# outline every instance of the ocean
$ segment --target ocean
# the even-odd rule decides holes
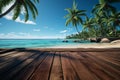
[[[66,45],[74,45],[90,43],[91,42],[87,41],[74,42],[75,39],[68,39],[67,38],[68,42],[63,42],[64,39],[0,39],[0,48],[48,48],[56,46],[60,46],[63,45],[61,46]]]

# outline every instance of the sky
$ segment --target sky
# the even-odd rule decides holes
[[[65,26],[66,19],[64,17],[67,13],[68,12],[64,10],[67,8],[71,8],[72,6],[73,0],[40,0],[40,3],[36,4],[36,6],[38,10],[39,13],[35,21],[30,14],[30,19],[26,22],[24,22],[24,15],[23,17],[24,9],[23,9],[22,13],[21,11],[21,16],[16,19],[16,21],[13,21],[12,18],[12,13],[14,12],[11,12],[2,18],[0,18],[0,39],[4,38],[4,39],[8,38],[7,39],[11,38],[14,39],[33,39],[54,38],[65,38],[65,36],[76,33],[76,32],[75,28],[71,25]],[[93,7],[97,2],[98,4],[98,0],[76,0],[76,1],[78,5],[78,9],[83,10],[87,10],[87,15],[90,16],[91,16],[91,11]],[[11,6],[12,5],[7,5],[9,6],[5,7],[4,11]],[[82,30],[82,26],[78,26],[80,31]],[[11,4],[13,4],[12,2]],[[119,5],[118,3],[117,5]]]

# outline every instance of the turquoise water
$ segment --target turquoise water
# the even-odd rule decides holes
[[[75,40],[67,40],[70,42],[65,43],[67,42],[63,42],[62,43],[63,39],[1,39],[0,42],[0,48],[44,48],[57,46],[66,45],[71,45],[80,44],[91,43],[88,41],[82,41],[78,43],[72,42]]]

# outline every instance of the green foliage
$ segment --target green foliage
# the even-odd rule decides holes
[[[99,0],[99,3],[95,5],[95,6],[92,10],[92,12],[93,16],[89,18],[89,17],[86,16],[86,18],[83,22],[82,20],[83,31],[78,34],[73,34],[66,37],[67,38],[73,38],[77,39],[75,38],[85,39],[93,37],[120,37],[120,12],[118,11],[117,10],[114,6],[111,5],[111,3],[120,2],[120,0]],[[69,21],[68,22],[69,24]]]
[[[78,10],[77,8],[77,4],[75,2],[74,0],[72,8],[70,8],[64,9],[69,13],[64,17],[67,19],[66,22],[66,26],[68,26],[68,24],[72,23],[72,24],[76,29],[79,34],[78,26],[77,28],[77,26],[81,24],[82,24],[83,20],[82,20],[81,16],[86,16],[85,12],[87,11],[83,10]]]
[[[10,4],[10,2],[15,1],[13,0],[0,0],[0,15],[2,12],[3,8]]]
[[[14,11],[13,16],[13,20],[15,20],[19,17],[17,16],[20,16],[20,14],[23,8],[24,8],[25,12],[24,11],[25,19],[25,23],[29,18],[29,13],[31,12],[33,16],[34,19],[36,19],[36,17],[38,14],[37,8],[36,8],[35,4],[40,2],[38,1],[40,0],[31,0],[33,1],[29,0],[0,0],[0,17],[3,17],[4,16],[13,10]],[[2,9],[11,3],[11,2],[15,2],[14,3],[6,12],[2,13]],[[29,9],[31,10],[28,10]]]
[[[68,36],[66,36],[66,39],[85,39],[83,40],[88,39],[89,35],[89,33],[85,31],[83,31],[78,34],[72,34]]]
[[[14,19],[15,21],[20,14],[21,10],[22,7],[21,4],[17,4],[14,9],[13,21]]]

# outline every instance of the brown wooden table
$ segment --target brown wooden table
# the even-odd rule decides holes
[[[0,80],[120,80],[120,48],[108,49],[93,49],[87,48],[89,49],[80,48],[72,49],[74,48],[64,49],[55,49],[51,48],[47,49],[35,49],[19,48],[17,49],[0,49]]]

